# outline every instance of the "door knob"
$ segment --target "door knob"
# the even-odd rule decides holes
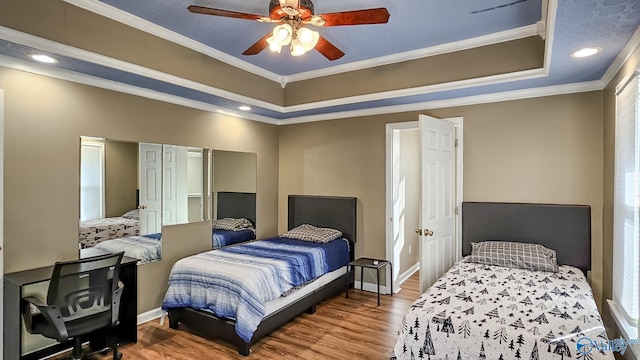
[[[424,235],[427,236],[433,236],[433,232],[432,230],[424,229]]]
[[[422,229],[416,229],[415,232],[419,235],[421,236],[422,234]]]
[[[148,207],[145,205],[142,205],[138,206],[138,209],[145,209]]]

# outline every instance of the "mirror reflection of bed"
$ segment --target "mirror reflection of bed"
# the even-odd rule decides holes
[[[203,221],[205,216],[204,177],[206,163],[203,159],[203,154],[208,154],[208,150],[171,145],[131,142],[89,137],[81,137],[79,246],[81,258],[107,253],[125,251],[126,256],[140,259],[142,264],[160,260],[162,252],[162,226],[178,224],[193,221]]]
[[[212,200],[213,205],[212,238],[212,250],[256,239],[256,211],[257,157],[256,153],[251,153],[217,150],[213,150],[212,155]]]

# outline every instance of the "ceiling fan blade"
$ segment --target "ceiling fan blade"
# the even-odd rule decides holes
[[[320,36],[317,44],[314,48],[328,59],[332,61],[340,58],[346,54],[336,47],[322,36]]]
[[[386,8],[376,8],[370,9],[321,14],[319,16],[323,18],[326,22],[323,26],[336,26],[351,25],[374,24],[387,23],[389,19],[390,15]]]
[[[264,16],[260,15],[250,14],[218,9],[200,6],[195,5],[191,5],[187,8],[190,12],[194,13],[218,16],[234,18],[252,20],[258,20],[263,18]]]
[[[270,45],[267,42],[267,38],[268,38],[273,34],[270,32],[263,37],[250,47],[241,54],[246,55],[254,55],[258,54]]]

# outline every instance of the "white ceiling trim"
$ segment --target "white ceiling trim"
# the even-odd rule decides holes
[[[457,81],[453,82],[416,87],[355,96],[309,103],[285,107],[228,91],[131,63],[49,40],[8,28],[0,26],[0,38],[13,42],[52,53],[77,59],[116,69],[199,91],[212,95],[282,113],[288,113],[342,105],[408,96],[418,95],[436,92],[461,89],[471,87],[495,84],[505,82],[530,79],[547,75],[547,70],[543,68]]]
[[[429,47],[381,57],[339,65],[325,69],[306,72],[285,76],[284,77],[285,82],[288,83],[353,71],[412,60],[454,52],[490,45],[537,35],[537,24],[531,25],[463,40]]]
[[[612,63],[607,70],[602,78],[605,88],[612,81],[616,74],[620,71],[622,67],[627,61],[636,49],[640,48],[640,26],[638,26],[625,46]]]
[[[282,112],[285,109],[281,106],[207,85],[152,69],[92,52],[67,45],[4,27],[0,26],[0,38],[16,43],[31,47],[51,53],[73,58],[143,76],[210,94],[250,105],[262,107],[270,110]]]
[[[501,74],[471,79],[450,82],[411,88],[354,96],[297,105],[287,106],[284,109],[284,113],[288,113],[350,104],[394,98],[426,94],[430,93],[453,90],[457,90],[467,88],[515,81],[532,79],[546,76],[547,74],[544,68],[539,68],[509,73]]]
[[[284,87],[288,83],[342,73],[359,69],[374,67],[446,53],[513,40],[535,35],[537,34],[537,25],[535,24],[464,40],[382,57],[340,65],[319,70],[290,75],[279,75],[196,41],[112,6],[106,4],[97,0],[62,0],[68,3],[98,14],[140,30],[199,52],[228,64],[279,83]]]
[[[0,54],[0,66],[82,84],[170,103],[187,107],[275,125],[284,125],[367,116],[445,108],[457,106],[463,106],[557,95],[602,90],[606,85],[602,80],[587,82],[519,90],[489,94],[401,105],[323,114],[292,118],[283,120],[249,113],[232,111],[209,104],[134,86],[44,65],[33,63]]]
[[[546,27],[547,25],[545,36],[545,55],[543,67],[545,71],[545,75],[549,75],[549,70],[551,62],[551,57],[554,40],[555,28],[556,21],[557,17],[557,12],[558,0],[548,0],[547,13],[543,18],[547,17],[546,18]]]
[[[246,119],[261,122],[278,125],[280,120],[269,117],[262,116],[245,112],[235,111],[205,103],[168,94],[100,78],[67,70],[49,66],[37,64],[24,60],[20,60],[15,58],[0,54],[0,66],[50,77],[105,89],[165,102],[192,108]]]
[[[124,11],[96,0],[62,0],[68,3],[140,30],[161,38],[183,46],[238,68],[273,81],[281,83],[283,78],[279,75],[223,52],[203,44],[199,42]]]
[[[567,94],[584,92],[602,90],[602,81],[598,80],[588,82],[560,85],[495,93],[451,99],[439,100],[410,104],[340,112],[299,117],[282,120],[279,121],[279,125],[285,125],[330,120],[397,113],[428,110],[499,102],[532,98]]]

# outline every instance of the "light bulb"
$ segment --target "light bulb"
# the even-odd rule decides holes
[[[59,62],[58,61],[58,60],[48,55],[42,54],[31,54],[28,56],[37,61],[50,64]]]
[[[298,56],[302,55],[307,52],[306,51],[300,39],[296,38],[291,43],[291,55],[294,56]]]
[[[278,39],[273,36],[271,36],[266,40],[269,45],[269,49],[274,52],[279,53],[281,52],[282,44]]]
[[[277,39],[282,45],[288,45],[291,41],[293,29],[292,28],[289,24],[283,24],[275,27],[273,31],[273,37]]]
[[[584,48],[570,54],[570,56],[579,58],[584,57],[588,57],[594,55],[598,53],[603,49],[601,48]]]
[[[309,51],[315,47],[319,40],[319,33],[315,31],[311,30],[307,28],[300,28],[297,32],[297,37],[300,41],[305,50],[305,51]]]

